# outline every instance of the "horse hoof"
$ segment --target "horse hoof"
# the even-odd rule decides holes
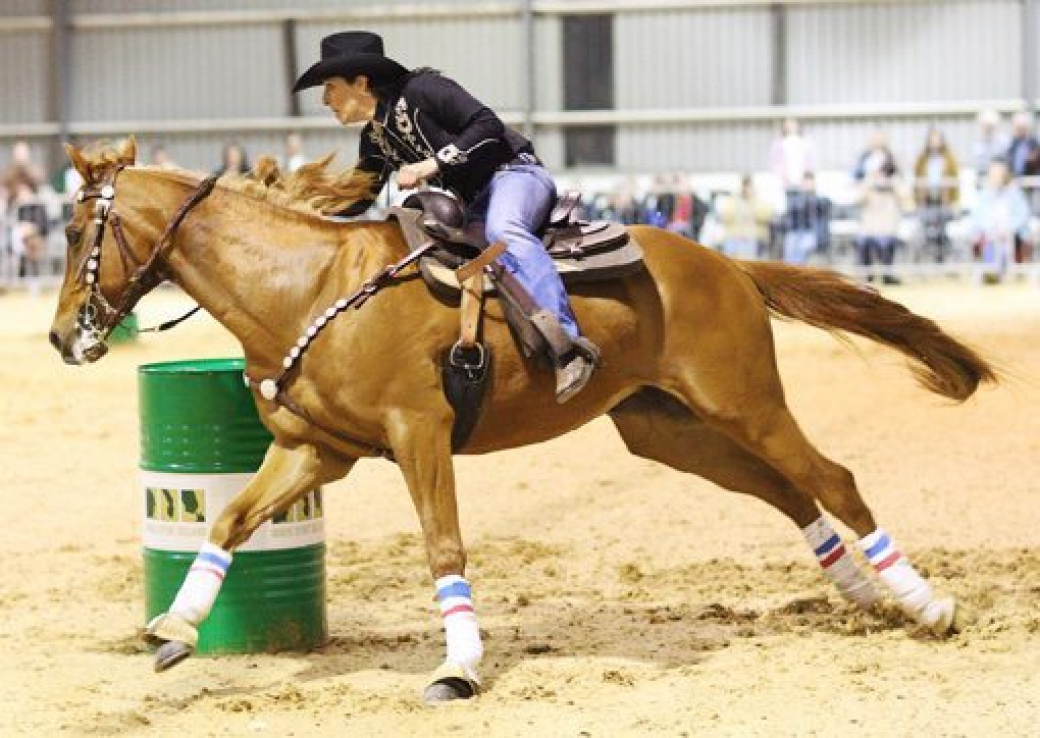
[[[447,677],[431,683],[424,691],[423,698],[426,704],[437,704],[459,700],[471,699],[476,693],[474,686],[464,679],[457,677]]]
[[[957,625],[959,608],[953,598],[945,598],[934,603],[939,609],[938,616],[930,627],[933,633],[940,637],[946,637],[961,632]]]
[[[168,641],[159,646],[156,652],[154,666],[156,672],[162,672],[171,668],[191,655],[193,648],[187,644],[177,641]]]

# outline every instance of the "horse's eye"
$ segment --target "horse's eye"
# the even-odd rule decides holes
[[[66,226],[65,232],[68,243],[71,246],[76,246],[80,241],[82,234],[80,230],[72,226]]]

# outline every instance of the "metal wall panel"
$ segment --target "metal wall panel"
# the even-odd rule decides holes
[[[0,18],[5,17],[13,17],[38,16],[49,15],[50,11],[50,4],[49,0],[4,0],[0,7]]]
[[[973,2],[899,3],[842,7],[824,6],[788,7],[789,101],[796,104],[822,103],[915,102],[938,100],[1011,98],[1021,94],[1021,3],[1017,0],[978,0]]]
[[[147,28],[79,31],[72,35],[71,119],[79,121],[248,117],[268,117],[286,115],[288,86],[281,51],[281,36],[278,26]]]
[[[761,105],[770,103],[772,71],[772,44],[770,12],[767,8],[721,9],[620,14],[615,17],[615,54],[616,104],[619,109]]]
[[[382,35],[387,55],[409,68],[429,66],[440,70],[460,83],[485,104],[499,111],[522,110],[526,60],[523,51],[523,28],[514,18],[460,18],[381,22],[371,25],[369,29]],[[307,23],[299,26],[297,39],[298,65],[301,72],[318,60],[321,37],[342,29],[332,24]],[[326,114],[320,103],[320,92],[313,91],[303,96],[303,112],[309,115]]]
[[[166,12],[191,11],[293,10],[349,10],[353,8],[368,8],[391,5],[427,6],[432,5],[453,5],[464,6],[472,4],[472,0],[377,0],[301,0],[221,0],[72,0],[72,13]]]
[[[0,123],[44,123],[48,117],[48,94],[50,82],[50,34],[43,32],[27,32],[16,34],[0,34]]]

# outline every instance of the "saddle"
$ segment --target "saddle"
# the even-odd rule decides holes
[[[565,285],[617,279],[640,271],[643,267],[643,250],[621,224],[602,221],[586,221],[579,219],[580,192],[566,192],[558,200],[539,234]],[[438,242],[438,247],[420,258],[419,267],[424,280],[431,290],[450,299],[461,294],[459,270],[485,253],[489,247],[480,222],[466,224],[462,208],[458,201],[446,193],[427,191],[410,195],[399,208],[391,208],[390,215],[400,222],[410,247],[414,248],[432,238]],[[496,292],[495,283],[486,275],[479,289],[486,294]],[[486,262],[494,261],[495,253]]]
[[[411,251],[423,250],[418,269],[431,291],[445,299],[460,301],[460,337],[443,355],[441,362],[442,383],[447,397],[455,412],[451,443],[454,450],[462,449],[479,418],[492,358],[489,349],[479,339],[483,301],[486,295],[496,293],[502,303],[504,315],[525,355],[545,354],[556,361],[578,347],[559,325],[554,316],[536,304],[514,275],[495,262],[506,248],[502,243],[488,244],[482,223],[467,224],[461,205],[447,193],[425,191],[411,195],[400,207],[391,208],[387,217],[398,222]],[[643,269],[643,251],[621,224],[581,221],[577,216],[580,195],[569,192],[559,199],[539,235],[566,285],[620,278]]]

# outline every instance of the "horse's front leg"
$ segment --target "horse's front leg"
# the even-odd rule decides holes
[[[434,673],[424,692],[424,701],[431,703],[470,698],[479,690],[479,676],[477,671],[483,650],[468,583],[465,578],[466,556],[460,532],[450,440],[451,418],[431,419],[429,414],[395,416],[389,427],[392,448],[407,484],[421,524],[429,564],[444,625],[447,650],[446,659]]]
[[[302,496],[322,484],[345,476],[356,460],[329,454],[313,445],[305,444],[289,446],[275,442],[271,444],[255,477],[228,505],[217,519],[167,613],[157,616],[146,626],[145,639],[158,647],[155,663],[156,671],[163,671],[189,656],[197,644],[199,624],[209,616],[232,559],[232,551],[247,540],[261,524],[288,508]]]

